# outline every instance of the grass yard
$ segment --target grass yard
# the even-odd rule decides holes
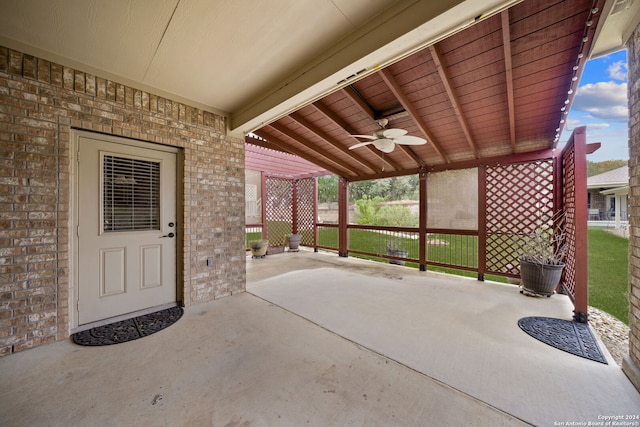
[[[588,245],[589,305],[609,313],[626,324],[629,325],[628,312],[629,308],[628,291],[628,239],[617,236],[597,228],[589,228],[588,233]]]

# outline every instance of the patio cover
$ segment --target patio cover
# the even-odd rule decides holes
[[[493,14],[476,16],[475,23],[373,73],[363,70],[342,82],[340,89],[259,128],[245,139],[249,143],[294,154],[351,181],[467,167],[503,161],[553,157],[584,65],[589,57],[604,1],[578,0],[569,2],[556,0],[528,0]],[[383,154],[371,145],[353,150],[348,148],[361,141],[349,135],[371,134],[380,128],[377,121],[387,118],[390,128],[406,129],[409,134],[427,139],[428,144],[417,146],[397,146],[390,154]]]

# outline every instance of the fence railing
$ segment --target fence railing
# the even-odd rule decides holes
[[[384,259],[390,259],[414,263],[420,263],[420,248],[419,229],[415,227],[395,227],[348,224],[348,253],[368,257]],[[478,271],[478,230],[427,229],[426,238],[426,264],[440,267],[472,271]],[[318,232],[318,240],[316,248],[338,251],[338,224],[319,223],[316,225]]]

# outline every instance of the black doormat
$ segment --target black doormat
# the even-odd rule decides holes
[[[116,344],[133,340],[153,334],[170,326],[179,320],[183,313],[183,308],[177,306],[129,319],[75,333],[72,336],[73,341],[77,344],[85,346],[100,346]]]
[[[526,317],[519,320],[518,324],[521,329],[534,338],[553,347],[578,356],[605,364],[608,364],[598,345],[597,341],[587,324],[559,319],[544,317]]]

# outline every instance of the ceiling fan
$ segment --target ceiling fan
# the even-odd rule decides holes
[[[427,143],[426,139],[414,136],[406,135],[407,131],[403,129],[387,129],[385,125],[389,124],[387,119],[381,119],[376,122],[382,127],[371,135],[350,135],[353,137],[367,139],[370,141],[364,141],[349,147],[349,150],[372,144],[380,151],[384,153],[389,153],[393,151],[396,144],[407,145],[421,145]]]

